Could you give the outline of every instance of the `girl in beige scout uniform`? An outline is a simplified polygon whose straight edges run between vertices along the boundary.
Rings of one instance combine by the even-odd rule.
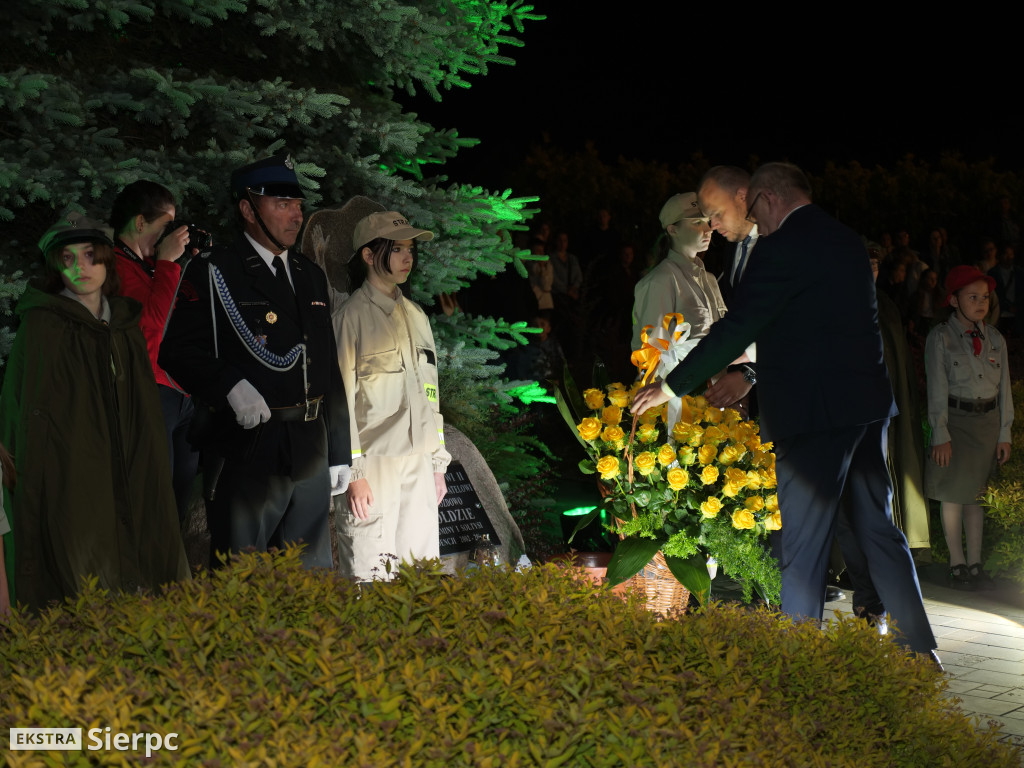
[[[925,351],[929,422],[932,432],[931,460],[926,463],[925,481],[927,496],[941,501],[941,518],[950,556],[949,583],[956,588],[991,588],[991,581],[980,564],[984,512],[977,499],[995,468],[1009,459],[1013,409],[1005,340],[994,327],[984,322],[995,281],[973,266],[957,266],[946,277],[946,301],[955,312],[928,333]],[[966,531],[967,556],[963,550],[963,532]]]
[[[436,353],[428,319],[420,307],[404,296],[399,286],[405,283],[415,263],[414,240],[432,240],[433,233],[412,227],[399,212],[377,212],[357,222],[352,243],[365,280],[343,304],[334,319],[341,368],[350,411],[353,462],[351,480],[337,518],[339,566],[341,573],[362,581],[389,578],[381,564],[387,554],[406,560],[439,557],[437,506],[446,493],[444,473],[451,458],[444,446],[442,418],[438,409]]]

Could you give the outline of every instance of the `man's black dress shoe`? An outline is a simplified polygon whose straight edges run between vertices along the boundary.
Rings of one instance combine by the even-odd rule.
[[[845,599],[845,594],[839,587],[832,585],[827,585],[825,591],[825,602],[833,602]]]

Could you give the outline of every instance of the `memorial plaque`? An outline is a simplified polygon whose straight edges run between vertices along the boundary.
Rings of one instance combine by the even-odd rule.
[[[449,465],[445,474],[447,493],[438,506],[439,538],[440,552],[442,556],[471,551],[477,547],[484,535],[488,536],[491,544],[497,546],[501,544],[496,532],[480,500],[461,463],[453,460]]]

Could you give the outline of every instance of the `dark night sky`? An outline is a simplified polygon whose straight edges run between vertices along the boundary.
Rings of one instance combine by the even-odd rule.
[[[445,168],[450,178],[494,188],[503,185],[503,171],[546,133],[554,144],[573,151],[591,138],[606,161],[619,155],[674,164],[700,151],[713,163],[747,164],[751,154],[762,160],[788,159],[815,173],[826,160],[891,165],[908,152],[932,161],[943,151],[955,151],[971,162],[993,157],[1000,169],[1019,170],[1024,161],[1021,100],[1024,90],[1017,76],[996,58],[1001,49],[992,29],[976,39],[965,17],[904,21],[890,15],[840,20],[829,35],[782,20],[747,25],[761,30],[748,44],[732,44],[728,26],[741,16],[741,6],[716,6],[714,13],[699,15],[680,3],[650,2],[636,4],[644,13],[617,16],[596,11],[597,5],[541,0],[535,6],[549,18],[526,26],[523,48],[505,50],[517,62],[514,67],[493,66],[486,77],[472,79],[472,88],[446,94],[439,105],[420,97],[407,106],[437,128],[455,127],[462,136],[481,138],[481,146],[464,151]],[[836,5],[815,14],[839,14]]]

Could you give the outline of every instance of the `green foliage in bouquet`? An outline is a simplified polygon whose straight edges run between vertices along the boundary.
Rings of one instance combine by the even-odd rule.
[[[620,583],[636,574],[661,550],[672,574],[704,603],[711,587],[706,562],[710,555],[729,576],[741,583],[747,601],[755,589],[770,602],[779,601],[780,573],[764,542],[768,532],[782,528],[776,493],[775,460],[770,444],[761,444],[757,424],[742,420],[737,410],[712,408],[703,397],[683,396],[680,420],[669,429],[665,404],[631,420],[627,411],[640,384],[601,383],[580,393],[567,373],[564,392],[559,392],[559,409],[589,456],[580,463],[581,472],[598,475],[605,507],[616,521],[615,531],[622,537],[607,571],[610,585]],[[600,508],[580,520],[577,530],[590,523],[600,512]]]
[[[1024,381],[1017,381],[1012,388],[1015,409],[1011,440],[1014,447],[1009,460],[1000,468],[998,474],[991,480],[982,497],[982,504],[986,509],[986,547],[988,554],[985,560],[985,570],[995,576],[1007,577],[1024,586],[1024,483],[1024,452]]]

